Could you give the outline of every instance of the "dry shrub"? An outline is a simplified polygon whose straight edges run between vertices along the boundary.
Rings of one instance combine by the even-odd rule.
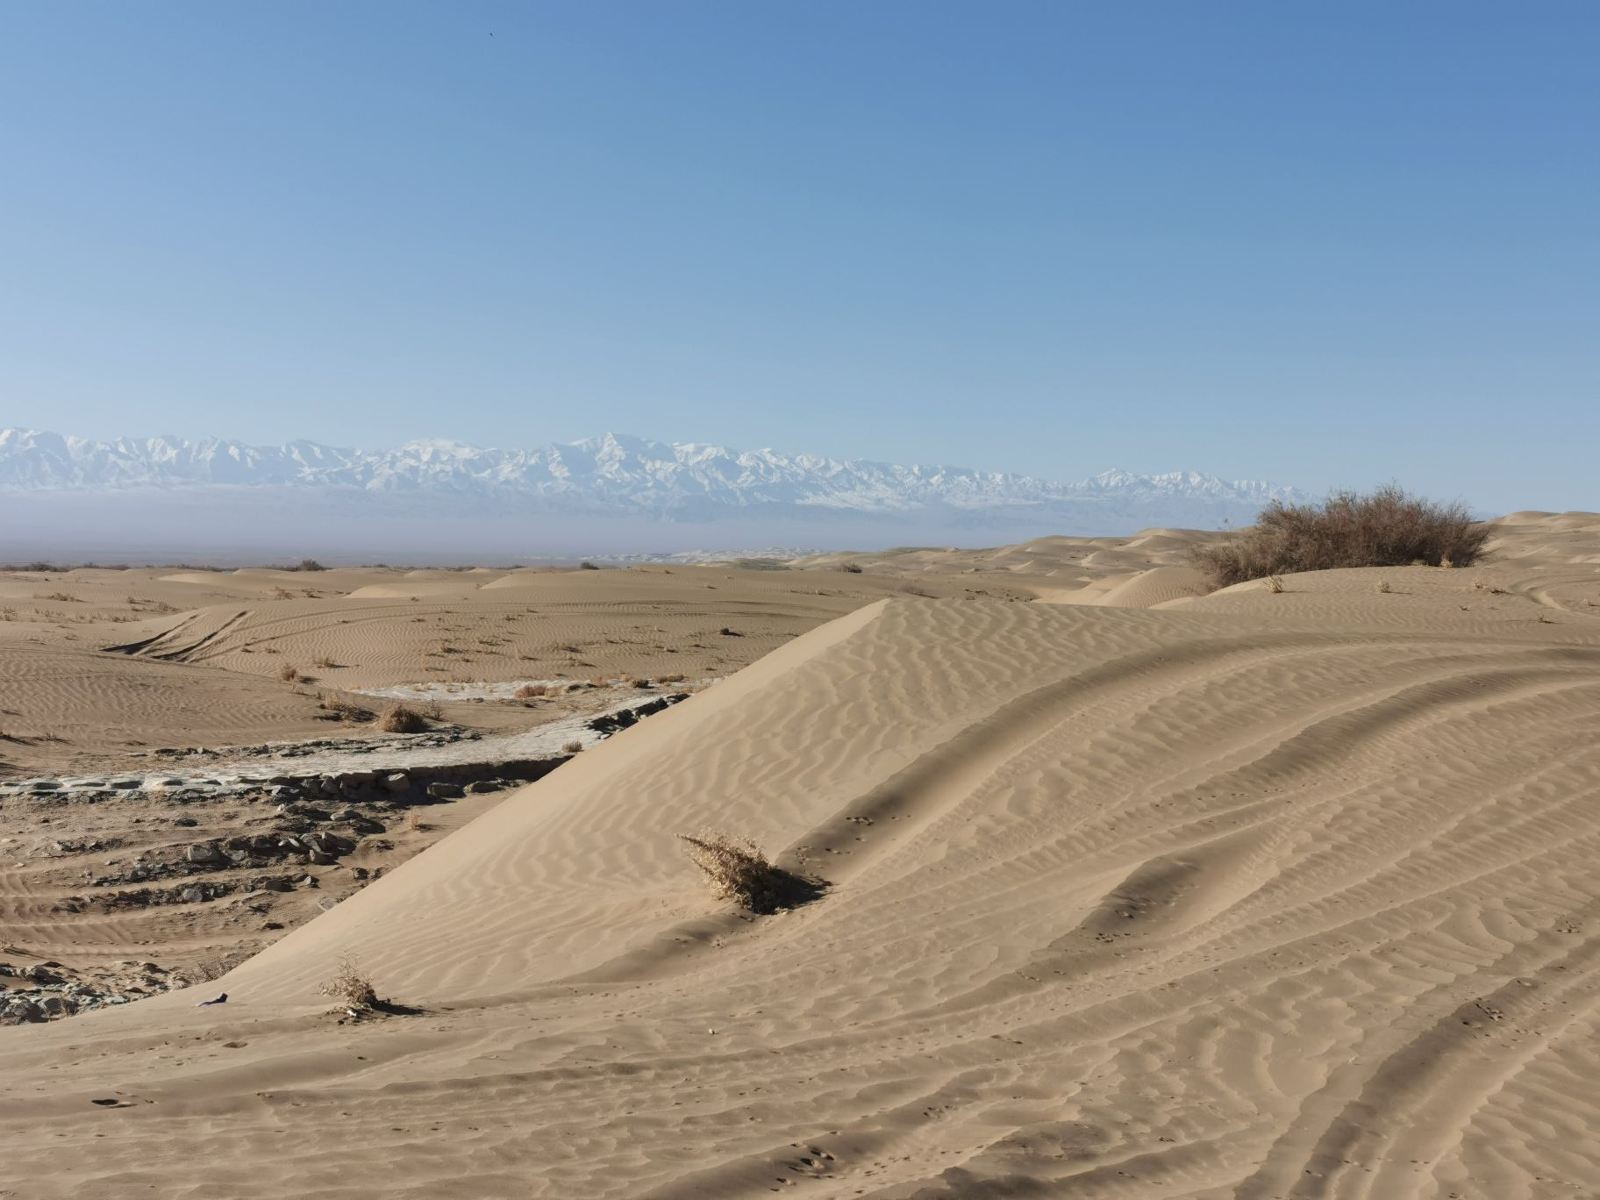
[[[1441,504],[1410,495],[1397,485],[1387,485],[1365,495],[1349,492],[1335,493],[1320,505],[1288,505],[1275,500],[1259,514],[1256,525],[1228,541],[1195,549],[1194,563],[1216,588],[1274,575],[1339,568],[1401,566],[1417,563],[1469,566],[1481,556],[1490,530],[1474,520],[1462,503]]]
[[[371,721],[374,715],[371,711],[352,702],[323,694],[319,699],[319,707],[324,713],[327,719],[358,723]]]
[[[764,904],[770,905],[773,897],[775,869],[757,845],[749,840],[736,840],[718,832],[704,832],[696,836],[679,834],[678,838],[686,844],[690,858],[706,877],[718,897],[735,901],[745,908],[757,911]]]
[[[805,903],[820,896],[826,885],[793,874],[771,863],[755,843],[712,831],[704,831],[696,835],[677,834],[686,845],[689,858],[708,880],[716,897],[733,901],[748,911],[764,914]]]
[[[285,662],[280,665],[277,674],[279,679],[284,682],[293,683],[299,682],[302,677],[297,667],[293,663]]]
[[[576,754],[581,752],[584,748],[583,743],[577,740],[572,740],[565,743],[562,748],[563,752],[567,754]]]
[[[1279,594],[1283,593],[1285,589],[1281,577],[1274,575],[1268,575],[1266,578],[1266,586],[1268,591],[1274,594]]]
[[[382,714],[377,723],[380,730],[392,733],[415,733],[424,731],[428,726],[422,714],[404,704],[394,704]]]
[[[686,677],[683,673],[672,673],[658,676],[656,681],[663,684],[678,683],[683,682]]]
[[[331,997],[347,1008],[368,1009],[378,1005],[378,998],[371,982],[360,970],[355,959],[350,956],[343,956],[340,960],[336,974],[320,986],[319,991],[322,995]]]
[[[313,660],[313,666],[319,669],[335,669],[339,665],[334,659],[327,655],[321,655]]]
[[[547,684],[527,684],[518,688],[514,694],[517,699],[532,699],[546,696],[550,690]]]

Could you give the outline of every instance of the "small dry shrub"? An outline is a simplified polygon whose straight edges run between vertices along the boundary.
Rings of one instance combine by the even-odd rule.
[[[1410,495],[1397,485],[1388,485],[1368,494],[1337,492],[1320,505],[1288,505],[1276,500],[1260,513],[1255,525],[1231,540],[1195,549],[1192,559],[1215,588],[1278,574],[1351,567],[1402,566],[1417,563],[1469,566],[1480,557],[1490,534],[1487,527],[1474,521],[1463,503],[1440,504]]]
[[[517,699],[529,699],[543,697],[549,693],[549,685],[541,684],[527,684],[518,688],[514,694]]]
[[[563,752],[567,754],[576,754],[581,752],[584,748],[583,743],[578,740],[572,740],[565,743],[562,748]]]
[[[277,676],[281,681],[292,683],[299,682],[302,677],[297,667],[293,663],[283,662],[278,669]]]
[[[657,679],[658,683],[666,684],[683,682],[686,677],[683,673],[672,673],[658,676]]]
[[[392,733],[414,733],[424,731],[428,726],[422,714],[404,704],[395,704],[383,713],[377,723],[380,730]]]
[[[337,668],[339,664],[334,659],[327,655],[321,655],[313,660],[313,666],[323,670]]]
[[[1266,577],[1266,586],[1268,591],[1275,594],[1279,594],[1283,593],[1285,589],[1281,577],[1274,575],[1270,575]]]
[[[716,832],[703,832],[698,835],[678,834],[678,838],[686,844],[689,857],[707,879],[717,897],[732,900],[748,910],[759,912],[772,911],[780,903],[784,874],[771,864],[757,845],[749,840],[737,840]]]
[[[377,1005],[378,998],[370,979],[361,972],[355,959],[351,956],[342,956],[334,976],[320,986],[319,992],[338,1001],[342,1006],[358,1009],[368,1009]]]
[[[319,708],[322,709],[327,719],[358,723],[371,721],[374,715],[371,711],[352,702],[322,694],[319,698]]]
[[[1381,594],[1388,594],[1392,592],[1392,588],[1387,580],[1380,580],[1376,586],[1376,590]]]

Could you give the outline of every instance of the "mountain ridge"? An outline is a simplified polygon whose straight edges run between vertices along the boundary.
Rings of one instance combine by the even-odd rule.
[[[617,433],[530,449],[488,448],[445,439],[417,439],[388,450],[368,451],[299,440],[268,447],[215,437],[192,440],[167,435],[102,441],[44,431],[10,428],[0,430],[0,492],[23,493],[262,488],[393,497],[425,496],[462,505],[699,522],[771,512],[793,517],[906,517],[942,513],[953,518],[1062,517],[1075,524],[1093,512],[1108,518],[1162,518],[1161,523],[1199,524],[1250,519],[1269,500],[1302,498],[1298,490],[1262,480],[1229,480],[1194,470],[1145,475],[1114,468],[1073,484],[947,465],[901,464],[729,447],[709,442],[666,443]]]

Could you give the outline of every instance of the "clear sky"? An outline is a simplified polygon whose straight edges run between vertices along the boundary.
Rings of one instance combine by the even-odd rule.
[[[40,3],[2,0],[0,21],[0,421],[99,436],[162,432],[381,447],[424,436],[512,446],[616,432],[892,460],[950,462],[1071,479],[1105,467],[1199,469],[1321,487],[1393,479],[1492,509],[1600,505],[1600,4],[1577,2],[968,3],[807,0],[540,3]]]

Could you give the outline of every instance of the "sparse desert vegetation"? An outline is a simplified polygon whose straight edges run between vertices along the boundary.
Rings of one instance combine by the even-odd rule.
[[[340,960],[335,974],[319,987],[319,993],[335,1000],[339,1006],[348,1009],[363,1010],[372,1008],[378,1004],[378,998],[371,980],[364,974],[353,956],[344,956]]]
[[[1463,503],[1440,504],[1410,494],[1397,485],[1387,485],[1367,494],[1340,491],[1319,505],[1289,505],[1275,501],[1260,513],[1256,524],[1230,540],[1196,548],[1192,559],[1214,588],[1275,575],[1341,568],[1423,565],[1469,566],[1479,558],[1489,535],[1487,527],[1474,520]]]
[[[383,711],[377,722],[378,728],[384,732],[397,733],[417,733],[427,730],[427,722],[422,713],[404,704],[396,704]]]
[[[324,694],[319,697],[318,707],[328,720],[335,720],[352,723],[365,723],[374,720],[374,715],[372,711],[358,704],[340,697]]]
[[[750,912],[767,914],[814,899],[821,894],[822,885],[794,874],[772,863],[754,841],[734,838],[718,831],[703,831],[694,835],[676,834],[685,845],[690,860],[701,872],[718,898],[732,901]]]

